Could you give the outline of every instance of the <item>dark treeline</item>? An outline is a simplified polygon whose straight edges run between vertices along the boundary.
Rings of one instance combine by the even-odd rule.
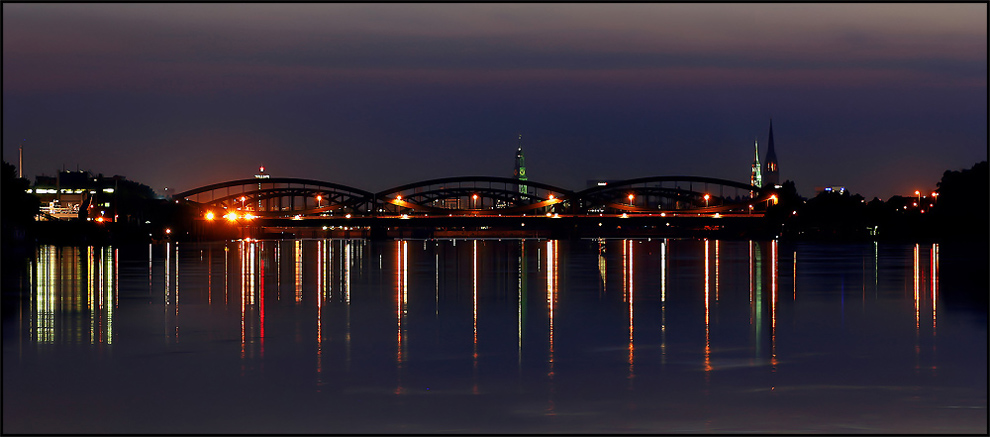
[[[779,203],[768,208],[767,221],[781,238],[805,240],[961,240],[988,243],[990,239],[990,180],[987,161],[981,161],[971,168],[958,171],[946,170],[934,190],[920,193],[916,196],[893,196],[885,202],[877,198],[867,201],[863,196],[848,192],[824,191],[809,199],[803,199],[797,193],[793,182],[787,180],[778,193]]]

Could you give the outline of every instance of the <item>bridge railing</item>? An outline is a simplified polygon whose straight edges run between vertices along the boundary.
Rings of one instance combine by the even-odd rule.
[[[464,176],[428,180],[398,186],[375,193],[331,182],[293,178],[246,179],[216,183],[175,194],[174,199],[197,205],[204,212],[218,216],[237,211],[259,217],[305,217],[343,215],[526,215],[552,213],[575,214],[638,214],[664,212],[747,212],[763,209],[773,192],[744,183],[714,178],[690,176],[659,176],[618,181],[576,192],[536,181],[521,182],[513,178],[478,176]]]

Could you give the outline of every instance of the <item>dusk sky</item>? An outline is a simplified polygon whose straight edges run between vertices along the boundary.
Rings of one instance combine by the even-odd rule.
[[[522,134],[530,179],[572,189],[584,189],[586,180],[671,175],[707,176],[748,182],[755,138],[764,155],[771,116],[781,180],[793,180],[806,198],[824,185],[841,185],[870,199],[933,189],[946,169],[959,170],[987,159],[987,4],[197,4],[3,4],[3,158],[16,165],[21,141],[25,148],[24,176],[53,175],[61,166],[128,178],[170,192],[253,175],[261,164],[274,176],[312,178],[374,191],[426,179],[463,175],[512,176],[518,134]]]

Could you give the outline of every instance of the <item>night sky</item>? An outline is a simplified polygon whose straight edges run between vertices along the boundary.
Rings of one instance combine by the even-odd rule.
[[[61,166],[128,178],[170,192],[253,175],[261,164],[274,176],[313,178],[374,191],[424,179],[467,175],[512,176],[518,134],[522,134],[530,179],[572,189],[585,188],[586,180],[693,174],[748,182],[755,138],[764,155],[771,116],[781,180],[792,179],[805,197],[823,185],[841,185],[870,199],[933,189],[945,170],[967,168],[987,158],[987,4],[177,4],[3,4],[3,157],[16,165],[18,145],[25,139],[24,176],[53,175]]]

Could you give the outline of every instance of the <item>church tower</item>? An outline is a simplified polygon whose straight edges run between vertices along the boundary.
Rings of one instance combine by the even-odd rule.
[[[528,179],[526,172],[525,159],[521,144],[521,133],[519,136],[519,143],[515,158],[515,168],[514,175],[520,183],[518,186],[519,193],[524,195],[528,193],[528,187],[524,184]]]
[[[763,175],[763,184],[771,184],[775,186],[780,184],[779,179],[779,168],[776,155],[775,153],[772,127],[772,120],[771,118],[769,130],[768,150],[765,156],[766,160]]]
[[[754,139],[754,145],[755,149],[754,151],[755,155],[754,161],[752,165],[751,172],[751,185],[762,188],[763,184],[762,172],[761,165],[759,158],[758,141]]]

